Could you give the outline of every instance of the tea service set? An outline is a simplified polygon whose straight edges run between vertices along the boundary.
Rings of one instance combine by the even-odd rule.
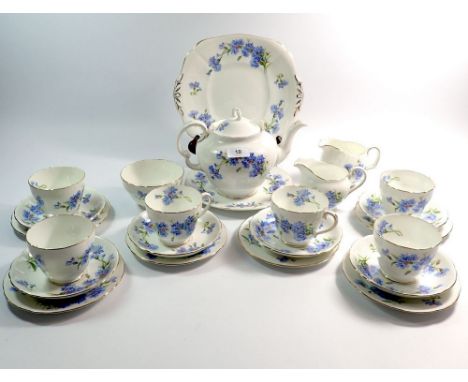
[[[327,139],[320,142],[321,159],[301,158],[294,163],[301,173],[301,182],[295,185],[288,173],[276,166],[289,154],[293,137],[305,124],[295,119],[302,105],[303,93],[291,55],[281,43],[265,38],[248,35],[230,35],[211,38],[199,42],[186,56],[172,92],[176,107],[185,124],[177,137],[177,148],[187,168],[167,159],[146,159],[130,163],[122,169],[120,176],[124,188],[143,211],[133,217],[127,227],[126,246],[139,261],[158,266],[180,266],[203,262],[221,252],[227,241],[226,227],[211,210],[254,211],[253,215],[240,224],[237,234],[241,246],[247,255],[268,265],[292,269],[314,267],[329,261],[338,250],[343,235],[336,206],[366,182],[368,170],[375,168],[380,160],[380,149],[337,139]],[[107,218],[111,205],[102,195],[84,186],[85,171],[74,167],[53,167],[35,172],[28,180],[32,196],[17,204],[11,217],[12,228],[26,239],[27,249],[13,261],[4,280],[4,293],[10,304],[26,311],[47,314],[76,310],[98,301],[111,292],[124,276],[124,261],[113,243],[96,235],[96,227]],[[354,208],[355,217],[374,233],[355,242],[342,264],[344,273],[350,284],[371,299],[388,307],[414,313],[429,312],[446,308],[456,302],[461,289],[454,264],[438,247],[447,236],[452,225],[446,213],[429,201],[435,186],[430,178],[409,170],[386,171],[381,178],[381,193],[363,193]]]

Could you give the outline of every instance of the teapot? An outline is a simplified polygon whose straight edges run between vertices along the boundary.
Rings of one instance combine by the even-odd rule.
[[[329,203],[329,208],[334,208],[350,194],[364,184],[367,175],[365,170],[359,167],[353,167],[348,171],[342,167],[319,161],[312,159],[299,159],[293,164],[301,171],[301,184],[310,186],[322,192],[327,196]],[[360,172],[359,180],[354,180],[356,177],[356,172]]]
[[[281,162],[289,153],[291,146],[291,141],[297,130],[305,125],[297,120],[283,137],[275,137],[263,129],[264,123],[257,123],[242,116],[241,111],[237,108],[233,108],[232,118],[217,121],[211,124],[209,128],[201,121],[193,121],[184,126],[177,139],[177,147],[179,152],[185,159],[186,165],[191,169],[204,171],[208,179],[219,193],[229,198],[236,199],[245,198],[255,194],[262,185],[271,168]],[[194,126],[201,131],[188,145],[188,150],[181,147],[181,139],[184,134],[194,131]],[[197,156],[198,164],[191,161],[191,153]]]

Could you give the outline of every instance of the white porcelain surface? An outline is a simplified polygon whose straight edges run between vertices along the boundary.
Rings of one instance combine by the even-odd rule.
[[[277,224],[280,237],[287,245],[301,248],[305,248],[313,237],[327,232],[333,229],[338,223],[338,216],[333,212],[327,210],[328,206],[328,199],[324,194],[316,190],[302,186],[291,186],[283,187],[275,191],[272,195],[271,209],[275,217]],[[327,224],[321,222],[326,218]]]
[[[56,215],[48,218],[36,224],[27,231],[26,236],[26,240],[29,252],[36,263],[51,281],[60,284],[70,283],[81,277],[88,263],[92,244],[95,238],[95,228],[94,224],[84,217],[76,215]]]
[[[256,193],[250,197],[241,200],[228,198],[219,194],[208,180],[206,174],[201,171],[196,171],[188,169],[186,175],[185,184],[195,187],[201,192],[208,192],[213,196],[214,200],[210,206],[221,210],[236,211],[253,211],[262,209],[270,206],[272,193],[277,189],[291,183],[291,177],[283,170],[275,166],[266,177],[266,179]]]
[[[58,314],[78,310],[97,302],[112,292],[114,288],[118,285],[124,275],[125,265],[123,259],[119,256],[119,261],[117,266],[114,271],[109,274],[99,285],[83,294],[72,297],[60,299],[38,299],[22,293],[12,285],[8,275],[5,276],[3,284],[4,294],[9,304],[17,308],[31,313],[40,314]]]
[[[46,298],[64,298],[84,293],[98,285],[109,273],[113,272],[118,263],[119,255],[117,248],[108,240],[96,237],[89,255],[90,259],[81,278],[74,282],[63,285],[58,285],[51,282],[40,268],[34,259],[25,251],[12,262],[9,272],[10,282],[21,292],[35,297]]]
[[[51,214],[55,215],[64,214],[72,214],[76,212],[79,207],[83,193],[85,176],[85,172],[77,167],[70,167],[62,166],[60,167],[51,167],[39,170],[30,176],[28,181],[31,192],[37,204],[45,214]]]
[[[343,167],[349,170],[354,167],[359,167],[365,169],[372,169],[376,167],[380,159],[380,150],[376,147],[372,147],[368,148],[357,142],[347,141],[331,138],[321,140],[319,146],[322,150],[321,160],[325,162]]]
[[[262,262],[270,265],[284,268],[297,269],[317,266],[330,260],[330,259],[337,250],[338,246],[332,250],[316,256],[302,257],[299,258],[291,257],[276,253],[261,245],[250,232],[250,223],[253,218],[249,218],[242,223],[238,230],[238,238],[243,248],[248,255]]]
[[[20,202],[14,209],[14,214],[17,221],[22,225],[29,228],[38,222],[43,220],[48,216],[42,208],[33,197],[28,197]],[[81,200],[78,210],[75,212],[95,222],[103,210],[106,204],[106,198],[101,194],[89,188],[85,188]]]
[[[280,238],[274,215],[269,207],[259,212],[252,217],[250,223],[250,232],[256,240],[260,242],[265,247],[274,252],[291,257],[305,257],[318,256],[324,253],[334,250],[340,243],[342,236],[342,229],[337,226],[329,232],[318,235],[309,240],[305,248],[291,247],[284,243]]]
[[[393,309],[409,313],[430,313],[440,311],[448,308],[454,305],[457,301],[459,297],[461,289],[461,285],[458,280],[452,288],[442,294],[430,297],[420,298],[407,298],[390,294],[382,290],[362,279],[357,271],[353,267],[348,256],[342,261],[342,267],[345,275],[349,283],[361,293],[365,296],[377,303],[387,307]]]
[[[196,189],[192,187],[182,185],[172,186],[159,187],[151,191],[145,198],[146,211],[149,219],[155,225],[157,233],[161,242],[166,246],[171,247],[178,247],[185,243],[189,240],[193,233],[198,219],[204,215],[208,209],[212,201],[212,196],[207,193],[201,193]]]
[[[402,284],[387,278],[380,268],[379,259],[380,255],[377,250],[374,239],[371,234],[358,240],[351,246],[349,255],[352,266],[357,270],[361,277],[371,284],[391,294],[407,297],[427,297],[436,295],[444,292],[452,287],[455,283],[457,279],[457,272],[453,263],[449,258],[439,251],[434,258],[416,279],[414,283]]]
[[[301,184],[318,190],[325,194],[329,201],[329,208],[334,208],[348,196],[352,192],[356,190],[363,185],[366,179],[367,175],[365,170],[357,167],[353,167],[348,171],[344,168],[339,166],[311,159],[298,159],[294,165],[301,171]]]
[[[145,210],[132,220],[127,229],[127,234],[132,241],[140,250],[157,255],[168,257],[186,257],[187,255],[199,252],[213,243],[218,236],[222,226],[221,222],[213,213],[209,211],[197,220],[193,233],[186,243],[178,247],[168,247],[161,241],[157,231],[157,226],[149,218]]]
[[[126,237],[126,243],[131,252],[140,260],[146,262],[156,265],[167,266],[176,266],[187,265],[206,260],[214,256],[223,248],[227,241],[227,231],[223,224],[222,228],[216,240],[209,246],[200,252],[183,257],[165,257],[147,252],[143,251],[135,245],[128,235]]]
[[[301,106],[303,97],[302,85],[297,77],[292,56],[283,45],[276,41],[262,37],[244,34],[235,34],[208,38],[201,41],[185,56],[180,75],[176,81],[173,94],[176,106],[185,123],[195,120],[203,120],[208,126],[214,121],[223,119],[230,115],[233,108],[239,107],[248,119],[264,121],[264,128],[272,134],[281,136],[286,134]]]
[[[232,118],[213,122],[209,128],[201,121],[189,122],[178,135],[177,144],[178,151],[185,159],[186,166],[194,170],[203,171],[210,182],[219,193],[229,198],[240,199],[248,197],[255,194],[261,186],[272,167],[282,161],[289,152],[292,138],[296,132],[303,124],[298,123],[283,136],[280,145],[272,135],[265,131],[262,125],[243,117],[240,110],[236,108],[232,113]],[[192,150],[196,155],[198,163],[192,160],[190,151],[182,146],[181,139],[185,133],[194,128],[198,128],[197,133],[199,137],[197,142],[191,142],[188,147],[195,146]]]
[[[381,255],[379,261],[382,272],[389,278],[395,281],[405,283],[414,282],[424,269],[430,265],[437,251],[439,245],[442,241],[442,237],[438,229],[431,224],[419,218],[408,215],[400,214],[388,214],[377,219],[374,224],[374,238],[377,249]]]
[[[386,213],[390,213],[395,212],[407,214],[419,214],[424,210],[431,199],[435,186],[434,182],[427,176],[418,172],[407,170],[390,170],[382,173],[380,179],[380,192],[382,196],[382,207]]]
[[[184,171],[182,166],[172,161],[161,159],[148,159],[136,161],[127,165],[122,169],[120,176],[124,186],[131,196],[141,207],[145,208],[144,200],[147,194],[153,189],[157,187],[180,184],[183,180]]]

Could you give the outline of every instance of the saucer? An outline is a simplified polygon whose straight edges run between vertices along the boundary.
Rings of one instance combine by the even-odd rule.
[[[385,214],[381,202],[381,197],[380,192],[367,192],[361,195],[359,199],[359,204],[361,208],[370,218],[374,220],[381,216]],[[446,223],[448,219],[448,215],[446,211],[440,207],[437,203],[431,200],[423,211],[420,215],[415,215],[432,224],[437,227],[439,227]]]
[[[238,238],[243,248],[248,255],[264,263],[275,266],[280,267],[293,269],[313,267],[323,263],[327,262],[338,249],[337,245],[333,249],[315,256],[310,257],[295,258],[275,253],[271,251],[256,240],[254,236],[250,232],[250,224],[253,218],[249,218],[242,223],[238,231]]]
[[[269,207],[253,215],[250,225],[250,232],[262,245],[272,251],[291,257],[307,257],[316,256],[332,250],[340,243],[342,236],[342,229],[337,226],[330,231],[316,236],[310,240],[305,248],[298,248],[290,246],[283,242],[280,238],[272,211]]]
[[[353,212],[357,219],[363,226],[369,230],[369,234],[373,232],[373,227],[375,219],[368,214],[362,209],[361,205],[358,200],[355,206]],[[453,221],[448,217],[444,224],[438,227],[444,242],[448,238],[453,228]]]
[[[212,212],[208,211],[201,217],[197,221],[194,231],[186,243],[178,247],[168,247],[161,241],[157,231],[156,224],[150,221],[146,211],[144,211],[132,220],[127,229],[127,234],[134,244],[142,251],[166,257],[182,257],[199,252],[207,247],[214,242],[219,235],[221,228],[221,222]]]
[[[221,210],[240,211],[253,211],[262,209],[270,206],[271,194],[277,189],[283,186],[291,183],[291,177],[283,170],[277,167],[273,167],[270,171],[263,184],[254,195],[244,199],[232,199],[219,194],[214,187],[209,181],[204,172],[200,171],[194,171],[190,169],[186,169],[185,184],[196,188],[201,192],[208,192],[213,196],[214,200],[210,206]]]
[[[221,229],[219,234],[215,241],[209,246],[200,252],[183,257],[165,257],[153,254],[143,251],[135,245],[127,234],[126,243],[131,252],[139,259],[142,261],[157,265],[168,266],[174,266],[187,265],[206,260],[216,255],[224,246],[227,240],[227,233],[223,224],[221,222]]]
[[[121,256],[119,256],[118,265],[98,286],[82,294],[73,297],[58,299],[40,299],[24,294],[12,285],[8,276],[5,276],[3,286],[5,297],[10,304],[22,310],[38,314],[58,314],[77,310],[83,308],[100,300],[109,294],[120,282],[124,274],[125,265]]]
[[[47,217],[42,210],[41,204],[36,201],[34,197],[30,196],[19,203],[14,210],[14,214],[17,221],[23,226],[28,228]],[[92,221],[96,219],[106,206],[106,198],[94,190],[89,189],[85,189],[79,209],[78,213]]]
[[[461,289],[461,284],[459,280],[448,290],[443,293],[431,297],[419,298],[407,298],[393,295],[384,291],[365,281],[353,267],[348,256],[342,261],[342,267],[345,275],[350,284],[365,296],[378,303],[393,309],[410,313],[427,313],[434,312],[446,309],[455,304],[459,297]]]
[[[75,282],[63,285],[58,285],[51,282],[37,265],[34,259],[30,257],[28,251],[23,251],[23,253],[13,261],[10,267],[9,274],[10,280],[13,286],[23,293],[35,297],[52,299],[70,297],[83,293],[97,286],[108,274],[114,270],[118,262],[118,250],[112,243],[97,236],[89,253],[90,260],[82,277]]]
[[[397,296],[410,297],[430,297],[444,292],[452,287],[455,283],[457,279],[457,272],[453,263],[445,256],[440,251],[414,283],[407,284],[399,283],[387,278],[381,270],[378,259],[380,255],[376,248],[373,236],[369,235],[356,241],[351,247],[349,255],[352,266],[360,275],[360,277],[382,290]]]

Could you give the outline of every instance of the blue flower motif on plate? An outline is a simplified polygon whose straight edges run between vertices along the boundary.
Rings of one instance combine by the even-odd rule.
[[[198,92],[202,91],[201,86],[200,88],[200,83],[198,81],[194,81],[189,83],[189,88],[191,89],[190,94],[190,95],[194,95],[198,94]]]
[[[282,89],[288,85],[288,81],[286,79],[285,81],[284,75],[285,74],[281,73],[277,75],[275,80],[274,82],[280,90],[281,89]]]
[[[195,110],[190,111],[188,114],[188,116],[192,118],[200,121],[204,123],[209,128],[214,121],[212,117],[207,111],[205,108],[205,111],[202,113]]]
[[[284,116],[284,100],[280,100],[278,104],[274,104],[270,106],[270,110],[272,114],[271,120],[269,122],[265,122],[264,127],[265,131],[266,131],[272,134],[276,134],[278,132],[280,125],[280,121]]]

